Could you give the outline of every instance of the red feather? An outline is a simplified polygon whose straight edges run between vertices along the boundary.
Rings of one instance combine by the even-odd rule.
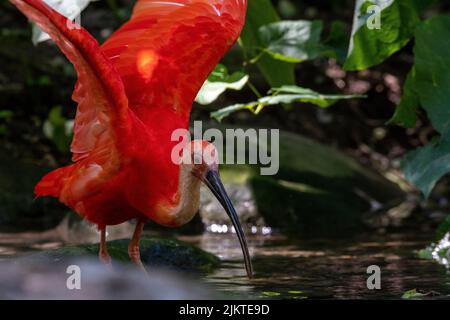
[[[180,198],[178,192],[179,166],[171,162],[171,152],[176,143],[171,140],[171,133],[178,128],[187,128],[192,104],[195,97],[208,75],[226,52],[236,42],[244,23],[247,0],[174,0],[168,1],[142,0],[137,2],[131,19],[116,32],[110,38],[101,48],[93,37],[82,28],[68,28],[74,24],[39,0],[9,0],[31,20],[39,25],[43,31],[47,32],[75,67],[79,79],[72,98],[78,103],[72,146],[74,164],[51,172],[40,181],[35,189],[36,196],[56,196],[64,203],[100,227],[120,223],[133,218],[152,218],[159,223],[171,224],[155,216],[155,209],[163,203],[176,206]]]

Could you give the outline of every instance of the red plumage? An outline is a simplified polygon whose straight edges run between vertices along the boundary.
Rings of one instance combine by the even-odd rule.
[[[169,218],[154,214],[159,206],[177,206],[180,200],[179,189],[180,166],[171,162],[171,151],[177,142],[171,141],[171,133],[178,128],[187,128],[192,104],[195,97],[208,75],[226,52],[236,41],[244,24],[247,0],[141,0],[136,3],[131,19],[118,30],[100,47],[94,38],[82,28],[68,28],[73,24],[40,0],[10,0],[30,19],[47,32],[75,67],[79,78],[73,96],[78,106],[71,149],[74,163],[49,173],[36,185],[35,192],[37,196],[54,196],[102,229],[106,225],[118,224],[133,218],[150,218],[163,225],[177,225]]]

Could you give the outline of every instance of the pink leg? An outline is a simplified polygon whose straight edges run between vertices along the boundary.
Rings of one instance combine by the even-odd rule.
[[[140,239],[144,225],[145,224],[143,221],[139,220],[137,224],[133,235],[130,241],[128,249],[128,253],[131,261],[136,265],[145,271],[145,268],[141,260],[140,253],[139,245]]]
[[[106,240],[106,227],[104,227],[99,231],[101,231],[100,244],[99,253],[99,257],[101,262],[108,266],[111,266],[112,261],[107,249]]]

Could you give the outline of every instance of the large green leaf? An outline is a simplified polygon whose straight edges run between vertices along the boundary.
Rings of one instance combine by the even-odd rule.
[[[245,104],[238,104],[223,108],[211,113],[212,117],[219,121],[228,116],[234,112],[247,109],[256,114],[258,114],[264,107],[282,104],[289,104],[298,102],[305,103],[310,103],[318,106],[324,108],[330,107],[338,101],[346,99],[360,98],[364,96],[354,95],[327,95],[321,94],[310,89],[294,86],[283,86],[276,89],[272,89],[269,93],[271,94],[256,101]]]
[[[247,83],[249,79],[248,75],[242,72],[236,72],[230,75],[227,68],[223,65],[219,64],[211,74],[205,82],[198,94],[196,98],[196,102],[203,105],[207,105],[213,102],[223,93],[228,89],[233,90],[241,90]]]
[[[405,96],[402,102],[406,100],[410,103],[408,109],[403,108],[397,116],[397,121],[409,122],[414,119],[412,115],[417,104],[417,99],[426,112],[434,127],[442,136],[435,142],[412,152],[405,157],[402,165],[406,178],[417,186],[427,197],[439,179],[450,171],[450,41],[450,16],[440,16],[426,21],[421,24],[416,32],[415,61],[413,72],[408,79],[405,89]]]
[[[444,175],[450,172],[450,141],[439,141],[437,142],[431,143],[424,147],[419,148],[409,153],[402,161],[402,170],[408,180],[421,190],[426,197],[428,197],[438,180]]]
[[[306,60],[317,58],[323,52],[323,47],[320,42],[320,37],[322,30],[322,21],[316,21],[296,20],[298,21],[283,21],[271,23],[263,26],[259,29],[260,38],[264,46],[264,50],[274,58],[283,61],[293,63],[299,63]]]
[[[280,20],[270,0],[249,0],[247,14],[246,23],[242,32],[240,40],[240,43],[249,59],[259,57],[257,64],[258,67],[271,87],[275,87],[287,84],[295,84],[295,75],[294,70],[295,66],[291,64],[273,59],[271,56],[267,55],[260,56],[262,47],[264,46],[259,36],[259,29],[263,26],[270,23],[279,21]]]
[[[440,132],[443,136],[450,136],[449,128],[450,124],[450,16],[439,16],[424,22],[419,28],[416,34],[416,44],[414,49],[415,61],[414,91],[419,95],[420,103],[425,110],[435,129]]]
[[[433,1],[429,0],[357,0],[355,8],[351,40],[347,59],[344,65],[344,69],[349,70],[360,70],[368,68],[381,63],[387,58],[405,46],[412,37],[418,24],[420,23],[420,13]],[[377,27],[377,16],[378,15],[380,24]]]

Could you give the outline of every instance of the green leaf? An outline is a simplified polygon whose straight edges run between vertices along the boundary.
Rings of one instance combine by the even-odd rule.
[[[419,299],[424,297],[428,295],[427,294],[421,293],[416,290],[418,289],[407,290],[402,296],[402,299]]]
[[[336,59],[339,63],[344,64],[347,56],[348,49],[348,45],[347,26],[344,22],[340,21],[333,21],[331,25],[331,29],[327,39],[324,41],[323,46],[324,46],[322,54],[327,57]]]
[[[438,241],[439,241],[444,238],[445,235],[450,232],[450,215],[448,215],[444,221],[438,226],[435,236],[435,240]]]
[[[257,115],[264,107],[269,106],[283,104],[289,104],[297,102],[314,104],[322,108],[326,108],[331,106],[340,100],[346,99],[361,98],[365,96],[357,95],[326,95],[318,93],[310,89],[294,86],[283,86],[279,88],[273,89],[268,93],[272,95],[261,97],[258,101],[245,104],[239,104],[230,106],[211,113],[211,116],[219,121],[237,111],[246,109],[251,111]]]
[[[445,222],[439,227],[440,229],[436,235],[440,237],[436,237],[436,242],[432,243],[425,248],[418,251],[417,256],[422,259],[434,260],[440,264],[444,265],[449,267],[450,263],[450,232],[443,233],[444,229],[448,230],[449,226],[449,219],[448,216]]]
[[[300,294],[304,294],[304,292],[299,290],[292,290],[288,291],[289,294],[293,294],[295,295]]]
[[[373,66],[379,64],[406,45],[413,35],[417,26],[420,22],[420,14],[431,2],[431,0],[373,0],[369,1],[361,0],[357,0],[355,8],[351,39],[347,59],[344,65],[344,70],[362,70]]]
[[[213,102],[223,93],[228,89],[235,90],[241,90],[247,83],[249,79],[249,76],[242,72],[236,72],[231,75],[229,75],[227,68],[223,65],[218,65],[208,78],[199,92],[196,98],[196,102],[203,105],[207,105]]]
[[[415,92],[415,83],[416,73],[414,67],[408,75],[404,85],[402,98],[393,116],[388,123],[391,124],[396,124],[408,128],[413,128],[416,126],[420,103],[418,93]]]
[[[310,103],[318,106],[324,108],[330,107],[331,106],[340,100],[352,99],[357,98],[363,98],[366,96],[360,95],[331,95],[321,94],[310,89],[296,86],[281,86],[283,87],[272,89],[270,92],[276,95],[275,96],[262,98],[259,102],[268,101],[272,104],[287,103],[299,102],[306,103]]]
[[[261,293],[263,294],[263,295],[268,297],[272,297],[279,296],[282,294],[278,292],[266,291],[265,291]]]
[[[435,129],[445,136],[449,136],[450,118],[450,20],[450,16],[439,16],[422,23],[416,32],[416,44],[414,49],[415,61],[414,91],[419,95],[421,105],[425,110]]]
[[[426,112],[434,127],[441,135],[440,139],[407,155],[402,163],[402,167],[406,178],[414,184],[428,197],[438,180],[450,171],[450,77],[450,40],[448,36],[450,32],[450,16],[440,16],[426,21],[420,25],[416,33],[416,44],[414,49],[415,57],[415,63],[413,73],[409,78],[405,87],[406,91],[402,103],[406,101],[398,113],[402,115],[395,117],[408,124],[412,124],[415,118],[412,114],[417,106],[417,99]]]
[[[417,257],[421,259],[430,260],[434,259],[433,258],[433,251],[431,247],[427,247],[427,248],[419,250],[417,253]]]
[[[244,104],[237,104],[233,105],[223,108],[211,113],[211,117],[215,119],[220,122],[221,121],[226,117],[233,113],[237,111],[246,109],[251,110],[253,110],[256,105],[259,103],[255,102],[252,102],[254,103]]]
[[[440,141],[431,143],[426,146],[417,149],[407,154],[402,161],[401,166],[403,172],[407,180],[408,180],[421,190],[426,197],[428,197],[435,185],[442,176],[450,172],[450,141],[440,140]]]
[[[280,19],[270,0],[249,0],[247,14],[246,23],[242,32],[241,37],[239,42],[243,49],[249,60],[259,57],[257,65],[263,75],[271,87],[280,86],[286,84],[295,84],[294,65],[274,59],[268,55],[261,55],[261,48],[264,46],[262,42],[259,38],[259,28],[270,23],[279,21]]]
[[[317,58],[323,52],[323,47],[320,42],[320,37],[322,30],[322,21],[316,21],[296,20],[298,21],[283,21],[271,23],[263,26],[259,30],[259,35],[264,47],[264,51],[271,55],[273,58],[290,63],[299,63],[306,60]]]

